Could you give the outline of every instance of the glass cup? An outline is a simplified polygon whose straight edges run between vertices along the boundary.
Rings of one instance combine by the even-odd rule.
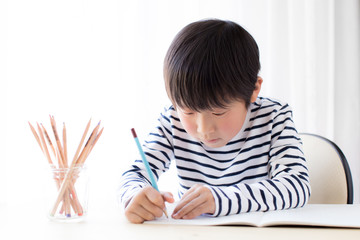
[[[48,216],[51,220],[63,222],[67,222],[80,221],[84,220],[87,214],[88,200],[88,180],[87,169],[84,165],[82,166],[76,166],[72,168],[56,168],[55,166],[51,166],[51,174],[53,182],[53,186],[52,190],[47,193],[50,195],[50,210]]]

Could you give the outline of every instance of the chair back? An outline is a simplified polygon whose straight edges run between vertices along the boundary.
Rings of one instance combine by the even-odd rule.
[[[311,189],[311,195],[308,203],[317,204],[353,204],[353,187],[351,174],[349,166],[345,156],[339,147],[333,142],[321,136],[313,134],[303,133],[300,134],[303,144],[303,148],[308,167]]]

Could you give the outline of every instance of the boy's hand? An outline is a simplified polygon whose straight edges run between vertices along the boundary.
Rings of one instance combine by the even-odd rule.
[[[215,204],[215,200],[210,190],[206,187],[202,185],[196,184],[189,189],[183,196],[174,210],[172,216],[175,219],[191,219],[205,213],[213,214],[216,208]]]
[[[163,193],[159,193],[157,190],[150,186],[148,186],[139,191],[130,201],[127,205],[125,209],[125,215],[128,220],[133,223],[142,223],[147,220],[153,220],[157,217],[161,217],[165,208],[165,201],[172,203],[174,199],[171,193],[167,192]]]

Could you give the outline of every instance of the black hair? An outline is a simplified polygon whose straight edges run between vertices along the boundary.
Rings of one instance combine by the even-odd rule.
[[[164,77],[166,90],[168,95],[174,106],[185,107],[196,111],[207,110],[211,110],[215,108],[224,108],[234,100],[243,100],[248,108],[250,103],[250,99],[254,90],[260,68],[259,53],[258,47],[253,37],[242,27],[234,22],[215,19],[196,21],[188,25],[179,32],[171,44],[165,57],[164,66]]]

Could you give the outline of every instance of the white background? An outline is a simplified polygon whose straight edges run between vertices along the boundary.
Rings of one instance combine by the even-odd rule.
[[[260,74],[264,79],[262,95],[274,97],[290,103],[294,111],[295,124],[300,132],[314,132],[325,136],[337,142],[348,157],[352,169],[357,202],[360,170],[359,155],[360,111],[359,102],[359,1],[343,1],[345,6],[339,1],[289,1],[283,0],[229,1],[189,1],[117,1],[71,0],[59,1],[47,0],[39,1],[12,0],[0,2],[0,101],[1,106],[0,157],[0,204],[15,204],[33,199],[41,199],[49,168],[30,130],[27,121],[32,123],[41,122],[50,130],[49,114],[54,115],[59,128],[65,122],[68,130],[69,158],[72,158],[87,121],[92,118],[92,129],[100,119],[105,131],[87,161],[91,179],[92,204],[100,206],[108,201],[114,202],[119,176],[138,155],[129,129],[135,127],[141,140],[145,138],[148,131],[157,120],[159,113],[168,102],[163,84],[162,71],[163,58],[173,38],[180,29],[191,22],[206,18],[218,18],[236,21],[247,29],[257,41],[260,48],[262,69]],[[176,191],[170,181],[161,184],[164,190]]]

